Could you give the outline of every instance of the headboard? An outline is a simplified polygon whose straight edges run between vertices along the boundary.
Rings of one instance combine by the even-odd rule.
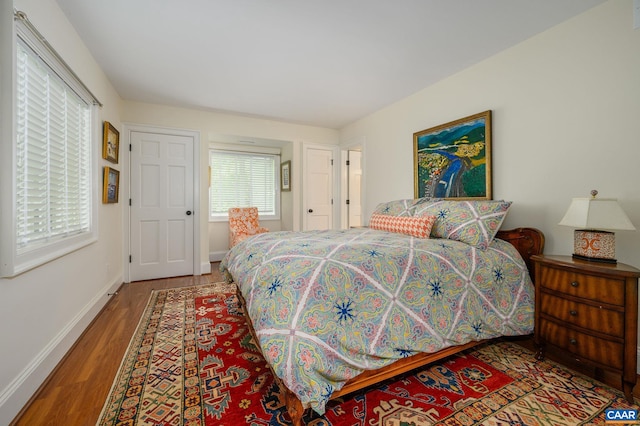
[[[510,243],[516,248],[523,258],[528,268],[531,279],[535,282],[534,271],[531,259],[531,256],[538,254],[542,254],[544,248],[545,238],[543,232],[534,228],[523,227],[510,230],[500,230],[495,236]]]

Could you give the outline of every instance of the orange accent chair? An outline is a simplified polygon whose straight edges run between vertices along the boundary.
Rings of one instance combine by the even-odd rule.
[[[265,227],[260,226],[258,218],[259,218],[257,207],[236,207],[228,209],[229,223],[229,248],[231,248],[248,237],[262,233],[269,232],[269,230]]]

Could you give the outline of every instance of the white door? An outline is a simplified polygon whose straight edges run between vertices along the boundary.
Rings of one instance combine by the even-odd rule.
[[[360,151],[354,151],[350,150],[348,153],[348,223],[349,227],[362,226],[362,211],[361,202],[362,172],[361,159],[362,155]]]
[[[130,140],[131,145],[130,234],[130,277],[132,281],[194,274],[194,211],[193,159],[194,137],[133,131]]]
[[[333,186],[333,150],[329,149],[315,148],[306,148],[306,156],[304,176],[304,191],[303,195],[306,208],[304,215],[304,230],[324,230],[332,228],[333,220],[332,190]]]

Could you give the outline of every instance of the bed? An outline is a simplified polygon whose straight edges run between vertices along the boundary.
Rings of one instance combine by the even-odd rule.
[[[529,256],[543,252],[544,237],[540,231],[532,228],[498,231],[511,203],[497,201],[468,202],[420,199],[395,201],[381,204],[371,216],[370,227],[345,230],[267,233],[253,237],[234,247],[221,262],[220,268],[229,281],[235,282],[254,337],[285,394],[285,404],[294,425],[301,425],[304,410],[310,408],[322,415],[328,401],[469,348],[483,341],[504,336],[532,334],[534,292],[529,269]]]

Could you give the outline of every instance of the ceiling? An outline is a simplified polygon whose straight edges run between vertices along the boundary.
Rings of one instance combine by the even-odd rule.
[[[226,0],[56,0],[123,99],[232,113],[337,129],[418,91],[605,1],[602,0]]]

